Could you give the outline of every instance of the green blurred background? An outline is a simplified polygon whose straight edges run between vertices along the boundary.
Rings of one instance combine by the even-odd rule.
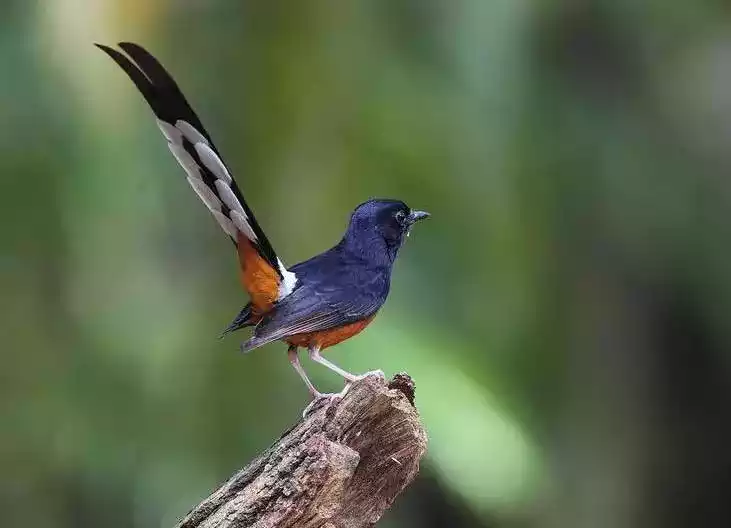
[[[279,343],[243,357],[237,350],[246,333],[215,339],[246,301],[238,282],[233,248],[185,182],[141,97],[117,66],[91,44],[133,40],[147,46],[174,74],[211,133],[283,260],[293,264],[336,243],[354,206],[369,197],[397,197],[434,215],[410,237],[396,267],[390,300],[369,330],[329,352],[329,358],[351,370],[409,371],[417,381],[417,403],[430,435],[430,449],[418,480],[383,518],[382,527],[622,527],[727,526],[731,517],[731,327],[727,321],[731,306],[731,9],[720,1],[363,0],[341,1],[4,0],[0,9],[0,299],[2,362],[0,369],[0,525],[10,527],[168,527],[296,420],[308,397]],[[305,366],[322,389],[340,390],[340,379],[308,361]]]

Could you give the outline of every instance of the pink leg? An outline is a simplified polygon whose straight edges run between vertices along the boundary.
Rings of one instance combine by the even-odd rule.
[[[308,350],[310,359],[332,370],[344,378],[347,382],[352,382],[358,379],[359,377],[342,369],[328,360],[321,356],[319,346],[311,346]]]
[[[288,355],[290,362],[295,370],[303,380],[312,396],[316,399],[323,395],[316,389],[304,370],[299,361],[297,350],[297,346],[291,345],[288,350]]]

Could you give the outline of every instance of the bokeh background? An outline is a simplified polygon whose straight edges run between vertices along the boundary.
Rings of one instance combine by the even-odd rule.
[[[417,403],[431,437],[420,478],[383,518],[382,527],[643,527],[728,526],[731,515],[731,325],[731,12],[724,1],[371,0],[341,1],[4,0],[0,9],[0,349],[0,524],[9,527],[167,527],[297,420],[308,395],[277,344],[243,357],[237,350],[246,333],[215,339],[246,301],[239,287],[232,247],[187,185],[139,94],[117,66],[91,44],[133,40],[147,46],[173,72],[211,133],[283,260],[294,264],[338,241],[352,207],[369,197],[398,197],[434,215],[410,237],[396,267],[390,301],[367,332],[329,352],[329,358],[351,370],[409,371],[417,381]],[[323,389],[340,390],[339,379],[306,361],[308,371]]]

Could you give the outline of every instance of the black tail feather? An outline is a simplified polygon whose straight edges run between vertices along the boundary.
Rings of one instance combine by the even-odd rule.
[[[219,338],[225,337],[226,335],[239,329],[255,325],[255,323],[251,321],[252,311],[251,303],[243,308],[237,316],[230,324],[222,333]]]
[[[220,159],[220,154],[197,115],[188,102],[174,79],[156,58],[141,46],[128,42],[120,42],[119,46],[129,57],[110,47],[100,44],[94,44],[113,59],[127,74],[141,93],[158,119],[175,127],[180,120],[191,126],[207,140],[210,147]],[[245,212],[246,220],[256,237],[255,244],[257,250],[266,261],[282,276],[282,271],[277,255],[244,198],[234,178],[227,185],[233,193]],[[215,184],[216,177],[202,161],[193,144],[189,141],[183,141],[183,146],[199,167],[202,179],[214,194],[218,194]],[[227,215],[229,210],[222,208],[222,214]],[[231,237],[236,243],[235,237]]]

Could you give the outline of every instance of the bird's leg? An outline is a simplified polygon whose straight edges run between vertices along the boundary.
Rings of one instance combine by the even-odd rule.
[[[320,347],[315,345],[308,348],[308,352],[310,359],[330,369],[343,377],[346,381],[351,382],[356,381],[359,377],[348,372],[342,369],[320,355]]]
[[[315,387],[307,375],[304,369],[300,364],[296,346],[290,345],[288,349],[288,358],[293,367],[305,383],[310,393],[315,400],[322,396],[322,394]]]
[[[303,411],[302,415],[304,419],[310,412],[314,408],[323,400],[333,400],[342,397],[342,393],[321,393],[316,389],[300,364],[296,346],[290,345],[288,352],[288,356],[291,364],[296,371],[304,381],[313,399]]]

